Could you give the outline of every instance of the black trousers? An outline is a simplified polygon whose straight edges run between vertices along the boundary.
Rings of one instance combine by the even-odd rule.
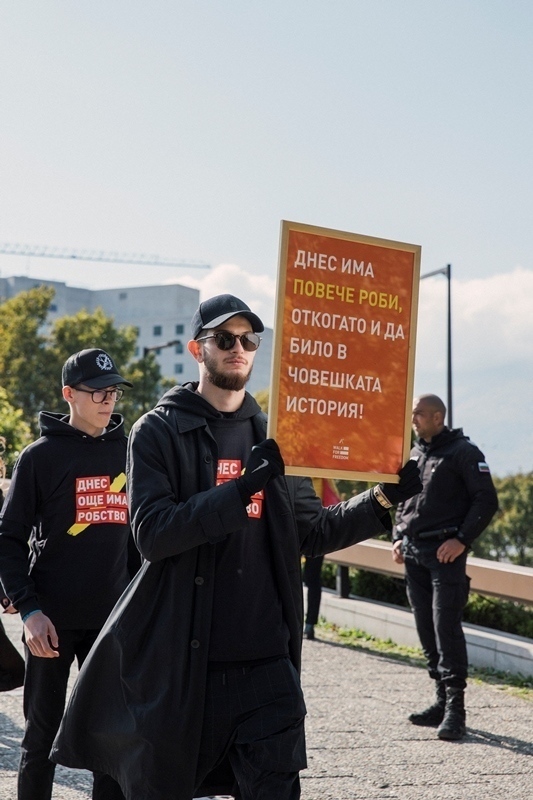
[[[24,661],[19,653],[6,634],[2,621],[0,619],[0,691],[8,691],[23,685],[24,679]]]
[[[305,624],[316,625],[318,620],[321,598],[321,592],[322,588],[321,579],[321,572],[324,556],[318,556],[316,557],[306,557],[304,562],[303,575],[303,581],[307,588],[307,609],[306,613]]]
[[[298,800],[300,793],[299,771],[307,766],[305,748],[304,719],[306,711],[298,674],[288,657],[264,664],[220,670],[210,670],[208,676],[201,746],[198,764],[196,785],[201,787],[207,775],[228,756],[239,787],[239,797],[243,800]]]
[[[466,643],[462,625],[462,614],[468,598],[470,580],[466,574],[466,551],[451,563],[443,564],[437,560],[436,551],[442,542],[426,541],[415,541],[405,537],[403,541],[403,548],[408,598],[414,614],[417,630],[427,662],[430,676],[434,679],[445,681],[447,685],[465,688],[468,666]]]
[[[21,755],[18,777],[18,800],[51,800],[55,767],[48,757],[64,711],[70,669],[75,658],[80,667],[99,633],[95,630],[58,630],[60,656],[55,658],[44,658],[33,656],[25,646],[26,668],[24,690],[25,733],[21,745]],[[117,783],[107,775],[95,774],[92,797],[96,800],[125,800]]]

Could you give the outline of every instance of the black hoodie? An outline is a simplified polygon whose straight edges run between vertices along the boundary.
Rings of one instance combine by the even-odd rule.
[[[418,438],[411,451],[411,458],[417,459],[423,485],[423,492],[398,505],[392,540],[399,540],[405,535],[414,537],[421,532],[438,530],[449,527],[458,527],[457,538],[469,547],[487,526],[498,508],[498,500],[489,469],[483,454],[460,429],[445,428],[428,442]],[[437,547],[440,540],[434,540]]]
[[[214,591],[209,653],[210,663],[246,663],[287,655],[289,633],[283,618],[282,607],[273,572],[268,533],[265,521],[264,492],[259,492],[248,506],[248,525],[215,545],[215,566]],[[197,383],[171,389],[159,402],[159,406],[172,407],[196,416],[207,426],[216,443],[218,457],[216,483],[220,484],[233,479],[240,474],[256,442],[252,418],[261,414],[261,409],[253,397],[245,392],[242,405],[234,412],[221,412],[195,391]]]
[[[41,609],[58,629],[99,629],[128,582],[128,541],[130,537],[126,492],[125,464],[127,443],[121,415],[113,414],[108,428],[101,436],[93,437],[68,424],[68,416],[42,411],[39,417],[41,437],[22,451],[15,467],[6,501],[0,514],[0,576],[6,594],[22,616],[33,610]]]
[[[189,382],[179,386],[174,386],[165,393],[158,402],[156,408],[167,406],[178,408],[200,418],[208,420],[223,419],[229,417],[237,419],[248,419],[262,412],[255,398],[245,391],[243,402],[239,409],[229,414],[216,409],[201,395],[197,393],[198,382]]]

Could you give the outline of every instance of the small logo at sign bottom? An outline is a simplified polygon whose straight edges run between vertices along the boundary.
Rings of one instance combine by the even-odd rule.
[[[334,459],[343,460],[349,460],[349,447],[343,444],[344,440],[342,438],[338,444],[333,444],[333,450],[332,455]]]

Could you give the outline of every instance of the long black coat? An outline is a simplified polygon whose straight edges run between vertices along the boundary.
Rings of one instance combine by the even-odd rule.
[[[218,452],[206,420],[180,405],[180,388],[167,393],[160,406],[137,422],[130,437],[129,484],[132,526],[139,549],[147,561],[118,602],[82,668],[51,754],[53,760],[68,766],[108,773],[119,782],[127,800],[190,800],[194,792],[195,773],[202,722],[213,592],[214,550],[212,544],[246,525],[247,515],[233,481],[214,487]],[[297,669],[300,665],[303,612],[300,554],[314,556],[340,549],[385,531],[367,492],[331,508],[323,508],[308,479],[282,477],[270,481],[266,488],[266,509],[274,571],[290,635],[290,656]],[[252,421],[257,442],[265,438],[266,416],[258,410]]]

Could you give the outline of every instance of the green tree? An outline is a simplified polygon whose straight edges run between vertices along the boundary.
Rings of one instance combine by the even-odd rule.
[[[138,331],[134,326],[130,325],[115,327],[113,318],[106,315],[100,307],[91,313],[83,309],[72,315],[62,317],[55,321],[49,334],[48,345],[60,367],[71,354],[83,349],[98,347],[110,352],[119,369],[125,369],[126,365],[133,357],[135,350]]]
[[[9,403],[6,390],[0,387],[0,437],[5,438],[5,452],[1,456],[7,468],[7,474],[9,476],[14,463],[20,452],[23,448],[33,440],[31,430],[24,418],[22,410],[16,408]]]
[[[107,315],[100,307],[94,311],[90,312],[83,309],[73,315],[63,317],[55,321],[49,336],[49,348],[55,360],[55,369],[57,385],[54,390],[60,391],[60,378],[62,365],[71,354],[86,348],[99,347],[110,353],[122,375],[133,384],[133,389],[127,389],[123,398],[117,406],[117,411],[124,415],[127,431],[141,414],[153,407],[163,390],[161,372],[153,353],[149,353],[140,359],[133,360],[138,332],[134,325],[116,327],[113,318]]]
[[[47,287],[37,287],[7,300],[0,304],[0,369],[1,383],[11,405],[22,412],[23,419],[30,425],[34,434],[38,433],[36,423],[38,411],[43,407],[42,399],[48,395],[50,372],[53,360],[46,348],[45,321],[55,291]]]
[[[149,352],[146,356],[127,365],[121,374],[133,384],[133,389],[127,389],[118,409],[125,419],[126,429],[129,430],[135,421],[154,406],[163,393],[175,384],[172,380],[162,377],[159,366],[153,353]]]
[[[133,389],[128,389],[117,410],[124,415],[127,431],[142,413],[152,407],[170,382],[162,379],[159,367],[152,353],[134,361],[137,335],[136,327],[129,325],[116,327],[113,318],[108,316],[99,308],[92,312],[83,309],[76,313],[57,319],[46,335],[46,317],[55,292],[47,287],[38,287],[0,304],[0,373],[9,404],[22,411],[22,416],[31,428],[34,437],[39,436],[38,412],[43,409],[50,411],[67,411],[61,396],[61,371],[63,363],[73,353],[86,348],[99,347],[111,353],[122,375],[134,384]]]
[[[501,561],[507,561],[524,566],[533,566],[533,473],[521,473],[503,478],[493,478],[498,495],[499,510],[489,526],[473,544],[473,553],[478,557]]]
[[[264,389],[256,392],[254,397],[262,410],[266,413],[268,413],[269,397],[269,389]]]

